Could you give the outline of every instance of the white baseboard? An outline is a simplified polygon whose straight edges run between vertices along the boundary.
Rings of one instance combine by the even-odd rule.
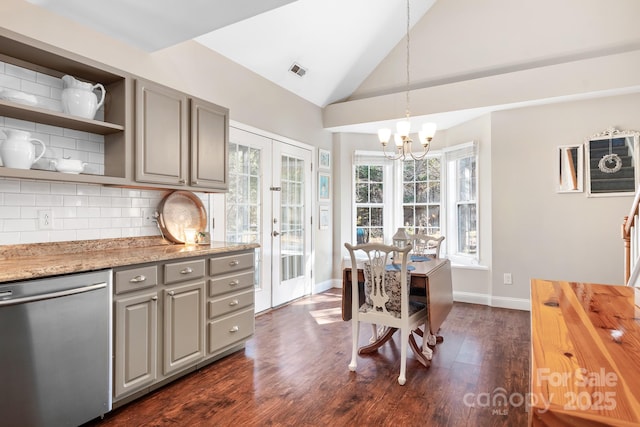
[[[530,311],[531,305],[530,300],[526,299],[519,298],[505,297],[499,297],[493,296],[491,299],[491,306],[496,307],[512,309],[527,311]]]
[[[465,292],[460,292],[454,291],[453,294],[454,301],[491,306],[492,307],[506,308],[519,310],[530,311],[530,301],[526,299],[506,297],[498,297],[485,294]]]
[[[453,291],[453,297],[454,301],[468,303],[484,305],[490,306],[490,299],[489,295],[476,293]]]
[[[321,282],[316,282],[314,286],[313,291],[312,293],[315,294],[323,292],[335,287],[341,288],[342,286],[342,281],[340,280],[335,279],[331,279]]]

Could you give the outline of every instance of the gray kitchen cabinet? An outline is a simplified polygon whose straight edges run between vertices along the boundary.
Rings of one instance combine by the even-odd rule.
[[[141,294],[127,297],[116,297],[115,302],[114,357],[114,395],[116,399],[136,391],[155,382],[157,378],[157,350],[158,296],[156,291],[148,291]]]
[[[136,107],[135,180],[141,183],[158,184],[167,188],[193,189],[197,191],[218,190],[226,190],[228,186],[227,154],[228,150],[228,109],[216,105],[187,95],[178,91],[139,78],[136,82]]]
[[[254,280],[254,251],[249,251],[223,256],[213,257],[209,259],[210,275],[208,290],[207,315],[207,352],[212,355],[222,352],[238,343],[246,340],[254,334]]]
[[[205,352],[204,327],[203,322],[204,314],[205,281],[174,286],[164,290],[164,320],[163,337],[164,375],[171,375],[203,359]]]
[[[254,333],[254,249],[216,255],[194,257],[114,268],[114,407],[122,405],[183,374],[241,348]]]

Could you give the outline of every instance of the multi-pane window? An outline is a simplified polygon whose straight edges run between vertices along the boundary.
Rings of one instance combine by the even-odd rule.
[[[457,252],[464,254],[476,254],[477,250],[477,203],[476,199],[477,191],[476,164],[476,157],[473,155],[455,160],[457,196],[456,204],[457,226]]]
[[[384,167],[380,165],[365,165],[355,165],[355,226],[357,243],[376,242],[383,243],[384,221],[384,182],[385,176],[384,171]]]
[[[439,156],[418,160],[404,160],[403,165],[402,177],[403,197],[402,201],[403,215],[403,225],[408,233],[412,234],[418,231],[431,235],[440,236],[441,232],[440,220],[441,202],[441,161]]]
[[[477,263],[478,256],[477,156],[475,143],[468,143],[431,153],[425,160],[390,161],[379,155],[357,153],[354,171],[354,226],[356,243],[373,242],[391,243],[391,238],[398,228],[404,228],[409,235],[418,231],[431,235],[444,236],[443,249],[449,257],[460,263]]]
[[[229,147],[229,189],[226,200],[227,211],[226,216],[226,240],[233,242],[251,243],[260,242],[260,210],[261,206],[260,175],[259,171],[260,165],[260,150],[230,142]]]

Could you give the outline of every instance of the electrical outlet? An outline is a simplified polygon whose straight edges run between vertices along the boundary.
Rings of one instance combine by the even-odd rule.
[[[156,225],[155,218],[154,213],[155,215],[155,209],[151,208],[143,208],[142,210],[141,208],[142,225],[145,226],[154,226]]]
[[[53,214],[51,210],[38,210],[38,228],[41,230],[49,230],[53,229]]]
[[[507,285],[512,285],[512,274],[510,273],[504,273],[504,284]]]

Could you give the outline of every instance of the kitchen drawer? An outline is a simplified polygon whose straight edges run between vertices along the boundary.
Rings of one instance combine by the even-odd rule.
[[[254,304],[254,289],[246,289],[248,290],[208,301],[208,316],[210,319],[233,312],[234,311],[250,306]]]
[[[211,297],[232,291],[235,291],[254,286],[254,271],[250,270],[242,273],[216,277],[209,280],[209,296]]]
[[[208,352],[213,353],[223,348],[247,338],[253,334],[254,330],[254,309],[252,307],[236,313],[209,322],[208,327]]]
[[[153,266],[137,267],[125,270],[115,272],[115,294],[149,288],[158,285],[158,279],[157,268],[154,264]]]
[[[221,274],[252,268],[254,267],[254,251],[248,252],[238,253],[234,255],[225,256],[210,258],[209,262],[210,264],[210,271],[209,273],[211,276]]]
[[[205,259],[199,259],[198,260],[184,261],[173,263],[164,264],[164,283],[167,284],[205,277]]]

